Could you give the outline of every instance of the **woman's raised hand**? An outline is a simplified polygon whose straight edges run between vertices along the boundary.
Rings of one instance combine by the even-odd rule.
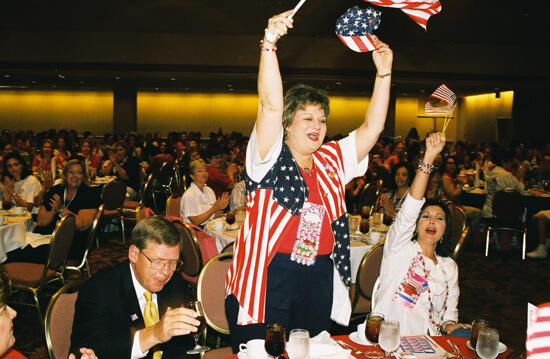
[[[432,163],[437,156],[443,149],[446,142],[445,134],[437,132],[439,133],[432,133],[426,140],[426,149],[424,157],[427,162]]]
[[[289,10],[287,11],[272,17],[268,20],[267,31],[277,36],[273,44],[281,37],[287,34],[289,28],[293,28],[293,19],[287,18],[292,14],[293,10]]]
[[[379,75],[383,75],[386,74],[391,73],[393,58],[393,53],[388,44],[385,43],[378,39],[377,35],[373,35],[374,43],[376,50],[373,51],[373,60]]]

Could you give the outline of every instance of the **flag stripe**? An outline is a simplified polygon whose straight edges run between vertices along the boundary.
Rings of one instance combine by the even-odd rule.
[[[442,8],[439,0],[415,1],[382,0],[363,0],[373,4],[385,7],[399,8],[415,22],[425,29],[430,16],[437,14],[441,11]]]

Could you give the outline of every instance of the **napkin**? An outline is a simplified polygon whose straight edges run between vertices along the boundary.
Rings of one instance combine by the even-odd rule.
[[[51,234],[45,235],[40,234],[31,232],[26,232],[26,239],[25,244],[21,247],[23,248],[29,245],[33,248],[35,248],[41,245],[48,244],[51,242],[52,236]]]
[[[351,350],[344,349],[335,342],[327,331],[323,331],[316,336],[310,339],[310,353],[307,359],[347,359],[351,358]],[[324,344],[333,347],[335,351],[330,350],[330,353],[322,354],[324,353],[317,353],[313,347],[317,345],[320,347]]]

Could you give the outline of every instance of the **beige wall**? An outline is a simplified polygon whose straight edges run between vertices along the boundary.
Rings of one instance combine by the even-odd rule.
[[[257,95],[227,94],[192,94],[149,92],[140,92],[137,99],[138,119],[138,132],[142,133],[159,131],[164,135],[171,131],[201,131],[204,135],[221,127],[225,131],[238,131],[249,136],[251,132],[256,118],[258,103]],[[351,97],[335,97],[330,97],[331,113],[329,117],[328,134],[333,135],[339,133],[346,134],[360,125],[364,119],[365,113],[369,103],[369,98]]]
[[[52,91],[14,90],[0,90],[0,128],[7,128],[14,131],[31,129],[36,132],[51,129],[75,129],[80,133],[90,130],[100,134],[107,132],[112,132],[113,110],[113,92],[75,91]]]
[[[495,93],[486,94],[464,97],[458,107],[458,134],[460,139],[476,142],[484,142],[497,141],[497,118],[512,118],[513,99],[514,91],[501,92],[500,98],[496,98]]]

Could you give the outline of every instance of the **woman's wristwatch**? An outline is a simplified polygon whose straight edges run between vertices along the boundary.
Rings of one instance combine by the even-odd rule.
[[[445,329],[447,325],[452,324],[450,325],[454,325],[458,323],[457,322],[453,320],[447,320],[441,324],[439,329],[440,329],[441,334],[446,335],[450,334],[448,333],[447,333]]]

